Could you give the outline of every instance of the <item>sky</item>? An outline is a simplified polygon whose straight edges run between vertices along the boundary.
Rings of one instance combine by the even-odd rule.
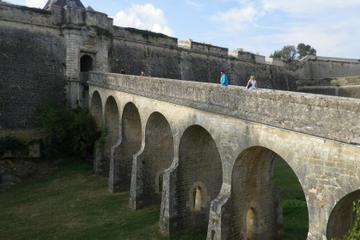
[[[114,19],[114,24],[126,27],[132,27],[159,32],[184,40],[191,39],[198,42],[202,42],[231,49],[240,49],[267,56],[286,45],[296,45],[300,43],[309,44],[316,49],[319,56],[351,58],[360,59],[360,0],[181,0],[130,0],[81,0],[85,6],[90,6],[97,11],[103,12]],[[47,0],[4,0],[11,3],[42,8]]]

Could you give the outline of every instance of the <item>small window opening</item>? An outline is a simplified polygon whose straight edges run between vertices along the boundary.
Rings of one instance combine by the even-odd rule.
[[[160,174],[158,177],[158,193],[161,193],[163,188],[163,174]]]
[[[255,229],[256,225],[255,216],[255,212],[253,208],[251,208],[247,211],[246,220],[246,239],[249,240],[253,240],[255,236]]]
[[[195,211],[199,211],[201,210],[202,200],[202,195],[201,188],[202,187],[198,186],[194,189],[193,195],[194,199],[194,204],[193,202],[194,209]]]
[[[85,55],[81,57],[80,62],[80,71],[83,72],[88,72],[93,70],[93,61],[92,57],[88,55]]]
[[[155,179],[155,183],[154,188],[156,193],[158,194],[162,193],[163,187],[163,181],[164,171],[159,171],[156,175],[154,181]]]

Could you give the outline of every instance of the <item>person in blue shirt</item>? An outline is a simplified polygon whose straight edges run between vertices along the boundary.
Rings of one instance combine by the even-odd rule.
[[[220,84],[225,87],[227,87],[229,84],[229,79],[227,75],[226,75],[224,71],[221,71]]]

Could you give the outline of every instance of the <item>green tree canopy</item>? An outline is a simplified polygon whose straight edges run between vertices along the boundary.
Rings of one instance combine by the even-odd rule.
[[[285,62],[290,62],[294,60],[296,56],[297,52],[295,46],[291,45],[286,45],[288,46],[284,46],[281,50],[276,51],[272,54],[269,56],[273,58],[279,59]]]
[[[298,58],[300,59],[308,55],[312,55],[316,56],[316,50],[312,47],[309,45],[303,44],[305,43],[301,43],[299,44],[298,44],[297,48]]]
[[[290,62],[296,59],[296,58],[300,59],[308,55],[315,55],[316,57],[316,50],[312,47],[303,43],[299,43],[296,48],[294,45],[288,45],[284,46],[281,50],[277,50],[269,56],[276,59],[279,59],[285,62]]]

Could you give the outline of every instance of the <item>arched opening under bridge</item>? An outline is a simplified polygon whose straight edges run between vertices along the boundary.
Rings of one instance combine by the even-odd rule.
[[[343,240],[347,233],[349,232],[353,225],[355,220],[354,203],[360,200],[360,190],[351,193],[342,198],[336,205],[333,209],[330,215],[327,228],[327,238],[333,240]]]
[[[261,240],[266,236],[266,239],[285,239],[302,240],[306,239],[308,230],[308,214],[305,196],[300,183],[297,177],[291,168],[284,159],[274,152],[264,147],[256,146],[245,150],[239,156],[234,165],[232,176],[232,183],[230,205],[229,211],[231,228],[230,239],[238,239]]]
[[[204,229],[204,237],[205,239],[209,216],[209,211],[210,203],[219,193],[222,183],[222,168],[221,159],[215,142],[207,130],[200,126],[194,125],[185,130],[180,142],[179,155],[178,179],[176,188],[177,192],[177,202],[178,222],[180,230],[197,229]]]

